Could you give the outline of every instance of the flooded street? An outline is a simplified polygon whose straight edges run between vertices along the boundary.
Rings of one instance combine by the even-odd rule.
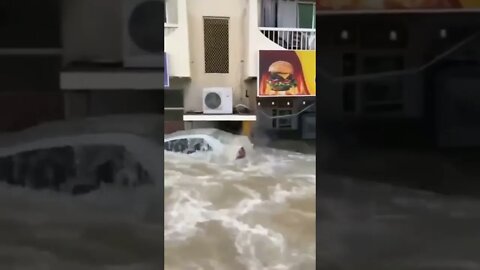
[[[257,149],[247,159],[228,164],[215,163],[171,153],[165,155],[165,270],[227,269],[276,270],[297,269],[302,270],[315,269],[315,156],[264,148]]]
[[[317,227],[318,234],[317,259],[321,270],[367,270],[371,269],[388,270],[468,270],[480,269],[480,260],[478,254],[480,247],[480,200],[474,198],[447,196],[429,192],[396,187],[392,185],[361,181],[351,178],[322,174],[317,176],[319,188],[317,214],[320,218]]]
[[[48,190],[36,190],[9,185],[5,182],[0,182],[0,269],[22,270],[157,270],[163,267],[163,247],[165,243],[165,269],[171,270],[228,269],[300,269],[315,269],[315,156],[264,148],[250,153],[246,159],[233,162],[207,160],[198,155],[192,155],[165,153],[165,181],[156,178],[153,185],[130,187],[103,186],[93,192],[79,196]],[[165,214],[162,206],[165,202]]]
[[[117,189],[110,188],[102,189],[86,195],[76,197],[51,191],[35,191],[1,184],[0,192],[0,269],[19,270],[125,270],[159,270],[162,265],[161,255],[163,243],[162,206],[162,191],[160,186],[131,189]]]
[[[162,247],[165,239],[165,269],[172,270],[237,270],[304,270],[315,269],[315,261],[323,270],[361,270],[365,269],[394,270],[465,270],[480,269],[479,250],[480,203],[478,199],[443,195],[323,173],[315,177],[315,156],[268,148],[256,148],[244,160],[230,161],[212,161],[203,157],[165,152],[165,181],[158,179],[155,184],[136,188],[106,187],[82,196],[20,188],[0,183],[0,269],[25,270],[37,269],[42,270],[162,270]],[[318,234],[319,246],[314,240]],[[165,213],[161,207],[165,202]],[[315,222],[318,214],[319,224]]]

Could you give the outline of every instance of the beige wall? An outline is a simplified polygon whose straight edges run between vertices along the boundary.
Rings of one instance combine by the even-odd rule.
[[[81,60],[104,59],[117,61],[121,61],[122,57],[122,1],[116,0],[62,0],[62,33],[64,53],[64,62],[69,62],[73,60]]]
[[[243,103],[248,105],[248,100],[245,96],[245,90],[248,88],[243,79],[244,63],[245,51],[243,37],[246,32],[244,28],[247,8],[247,0],[230,0],[226,1],[210,0],[204,0],[200,1],[189,1],[187,6],[188,10],[189,35],[191,62],[191,83],[185,93],[185,110],[202,111],[202,89],[206,87],[233,87],[234,91],[234,104]],[[206,74],[204,70],[203,19],[204,16],[230,17],[229,28],[230,73],[226,74]],[[250,96],[253,91],[249,91]]]
[[[171,77],[171,84],[177,84],[178,78],[188,78],[191,76],[190,72],[190,50],[189,31],[187,9],[187,0],[166,0],[167,14],[167,23],[164,28],[165,42],[165,51],[168,56],[168,72]]]

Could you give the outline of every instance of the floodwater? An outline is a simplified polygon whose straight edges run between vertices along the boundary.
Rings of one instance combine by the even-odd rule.
[[[156,184],[133,188],[105,186],[86,195],[78,196],[46,190],[41,191],[12,186],[0,181],[0,269],[21,270],[163,270],[163,247],[165,243],[165,270],[233,269],[269,270],[296,269],[302,270],[315,269],[315,156],[264,148],[258,148],[242,161],[212,162],[199,156],[165,153],[165,179],[157,179]],[[162,207],[165,202],[165,214]]]
[[[81,196],[74,197],[70,195],[49,191],[37,191],[1,184],[0,189],[0,269],[19,270],[89,270],[154,270],[161,269],[161,257],[163,228],[162,223],[163,218],[161,188],[152,186],[130,189],[109,187]]]
[[[104,187],[87,195],[75,196],[49,191],[35,191],[0,183],[0,269],[19,270],[157,270],[163,268],[169,270],[245,270],[304,270],[315,269],[315,261],[322,270],[480,270],[480,199],[448,196],[396,187],[390,185],[369,183],[346,177],[323,174],[315,176],[315,156],[268,148],[255,148],[245,160],[213,162],[199,156],[165,153],[165,180],[158,179],[155,185],[134,188]],[[162,252],[165,243],[165,266]]]
[[[317,176],[319,194],[317,194],[318,204],[317,213],[319,220],[317,227],[318,234],[317,259],[319,269],[326,270],[472,270],[480,269],[480,200],[476,198],[442,195],[431,192],[395,187],[391,185],[360,181],[351,178],[322,174]]]
[[[272,270],[295,269],[302,270],[315,269],[315,156],[265,148],[256,148],[246,160],[223,164],[203,161],[176,154],[166,154],[165,161],[165,270],[211,269],[226,270],[231,269]]]

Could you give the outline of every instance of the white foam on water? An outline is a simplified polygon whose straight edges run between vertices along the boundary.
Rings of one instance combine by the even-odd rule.
[[[323,174],[317,177],[322,181],[319,191],[317,212],[320,217],[318,225],[319,235],[317,260],[321,269],[361,270],[366,269],[416,270],[450,269],[480,269],[480,260],[478,256],[480,231],[480,203],[478,199],[444,195],[368,182]]]
[[[315,158],[285,151],[259,148],[249,152],[246,160],[215,160],[197,155],[193,157],[180,154],[165,153],[165,179],[157,179],[155,185],[127,189],[118,187],[106,186],[88,194],[74,197],[70,195],[51,191],[36,191],[0,183],[0,269],[77,270],[139,270],[162,269],[160,261],[164,237],[167,255],[165,269],[171,270],[208,269],[233,270],[237,269],[268,270],[284,269],[301,270],[314,269],[315,254]],[[161,206],[165,203],[165,214]]]
[[[198,267],[190,269],[246,269],[257,270],[315,269],[315,157],[272,149],[259,148],[248,154],[247,159],[233,162],[213,162],[178,154],[166,153],[165,176],[166,195],[165,216],[165,248],[175,253],[184,260],[170,260],[167,256],[165,269],[188,269],[192,265]],[[310,223],[310,230],[300,227],[290,227],[282,223],[288,224],[288,212],[297,213],[301,223]],[[222,233],[211,233],[207,226],[213,223],[220,225]],[[301,244],[292,242],[291,235],[302,235],[306,237]],[[209,258],[199,255],[204,253],[217,255],[219,259]],[[214,239],[222,242],[222,246],[208,245]],[[203,242],[202,251],[196,249],[198,241]],[[303,206],[292,205],[296,201],[305,201]],[[232,255],[227,252],[229,245],[234,250]]]
[[[0,269],[44,269],[53,270],[60,269],[85,270],[90,269],[97,270],[118,269],[133,270],[160,269],[161,241],[163,212],[161,207],[162,199],[161,189],[157,186],[134,189],[116,189],[112,187],[106,187],[84,196],[73,197],[69,195],[50,191],[37,191],[0,184]]]

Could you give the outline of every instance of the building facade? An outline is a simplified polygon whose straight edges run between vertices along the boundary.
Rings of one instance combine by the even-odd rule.
[[[480,145],[480,123],[479,119],[480,97],[478,89],[480,85],[480,15],[480,1],[388,1],[341,1],[337,2],[318,0],[317,72],[320,89],[318,96],[318,114],[323,127],[335,126],[361,141],[372,143],[384,143],[388,141],[395,145],[428,144],[434,146],[465,146]]]
[[[115,0],[96,1],[92,0],[64,0],[61,5],[62,69],[60,75],[60,87],[65,95],[65,113],[67,118],[72,117],[93,116],[112,113],[162,113],[164,98],[163,94],[164,54],[163,31],[154,26],[162,22],[165,7],[163,1]]]
[[[162,113],[164,100],[163,94],[164,42],[162,29],[154,26],[160,24],[165,13],[163,1],[113,0],[51,0],[43,1],[21,0],[6,0],[0,2],[0,131],[12,131],[22,129],[44,121],[120,113]]]
[[[0,132],[15,131],[35,124],[39,122],[62,118],[64,114],[63,101],[63,96],[59,86],[59,71],[61,67],[61,41],[59,20],[60,16],[60,7],[57,1],[48,0],[41,3],[34,1],[6,1],[0,1]]]
[[[169,87],[165,90],[166,106],[166,115],[171,123],[185,121],[185,128],[208,126],[225,126],[229,122],[247,125],[253,123],[257,127],[269,130],[284,131],[294,137],[298,136],[300,116],[295,114],[313,103],[315,95],[314,77],[315,71],[315,1],[255,0],[233,0],[229,1],[209,0],[200,1],[178,0],[166,0],[165,49],[168,65]],[[304,62],[302,67],[307,66],[310,77],[306,79],[310,84],[311,92],[303,95],[262,95],[259,91],[260,62],[264,60],[261,51],[280,51],[280,58],[284,52],[307,51],[311,53]],[[215,105],[215,97],[210,92],[218,94],[220,103],[227,102],[225,107],[209,108],[209,105]],[[295,115],[289,118],[272,118],[272,116],[286,113]]]
[[[40,3],[30,0],[7,0],[0,2],[1,18],[0,65],[2,86],[0,102],[4,117],[2,130],[17,130],[43,121],[118,113],[163,113],[163,105],[169,131],[187,127],[219,125],[234,126],[251,123],[268,130],[283,132],[289,136],[297,136],[302,122],[298,113],[307,107],[311,124],[313,113],[315,61],[315,1],[259,0],[233,0],[229,1],[209,0],[196,1],[190,0],[50,0]],[[300,85],[311,90],[296,95],[268,94],[260,94],[262,72],[268,72],[269,64],[262,70],[261,63],[275,58],[290,57],[298,55],[291,61],[297,70],[291,76],[301,75]],[[8,113],[13,113],[24,120],[9,121]],[[286,114],[294,114],[294,117],[274,118]],[[157,28],[162,19],[164,24],[164,29]],[[269,52],[279,54],[273,58],[268,56]],[[306,57],[303,51],[311,52]]]

